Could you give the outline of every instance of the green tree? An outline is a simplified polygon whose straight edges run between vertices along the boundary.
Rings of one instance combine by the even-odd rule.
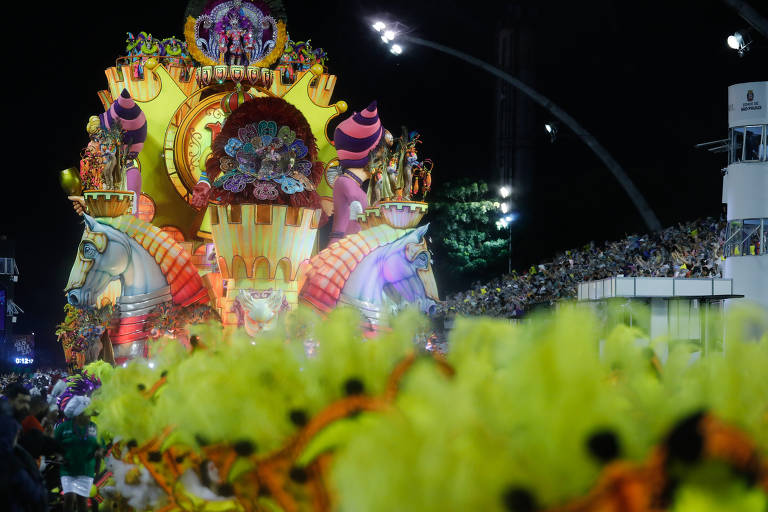
[[[507,232],[498,230],[496,225],[499,215],[498,205],[486,182],[480,181],[462,181],[443,184],[431,198],[429,207],[435,253],[440,267],[447,266],[441,273],[447,275],[457,272],[478,277],[499,266],[502,261],[506,261],[508,251]]]

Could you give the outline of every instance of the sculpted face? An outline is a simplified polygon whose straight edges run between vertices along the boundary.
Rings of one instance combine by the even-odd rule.
[[[431,256],[428,249],[425,237],[428,225],[417,228],[411,232],[403,241],[393,248],[393,253],[387,258],[382,267],[385,282],[391,284],[406,301],[414,304],[418,304],[422,312],[429,313],[433,310],[439,300],[435,281],[431,265]]]
[[[118,243],[110,243],[105,228],[89,216],[84,216],[86,225],[69,278],[65,291],[69,303],[74,306],[81,307],[87,307],[94,306],[96,299],[104,290],[111,281],[117,279],[121,273],[125,271],[129,258],[127,249]]]
[[[411,261],[416,271],[418,276],[424,287],[425,297],[436,302],[439,301],[437,288],[431,265],[431,255],[427,247],[426,239],[422,238],[420,242],[407,244],[406,249],[406,258]]]
[[[106,235],[102,233],[90,231],[86,226],[79,245],[74,265],[71,270],[69,280],[65,289],[65,293],[76,288],[81,288],[85,283],[89,272],[93,266],[95,260],[99,255],[105,251],[108,241]]]

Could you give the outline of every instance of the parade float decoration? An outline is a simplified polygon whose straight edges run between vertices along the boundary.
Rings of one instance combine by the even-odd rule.
[[[187,42],[179,40],[175,37],[170,37],[159,40],[155,39],[152,35],[142,31],[136,36],[129,32],[127,33],[126,46],[126,57],[120,60],[129,62],[132,69],[132,76],[137,79],[144,79],[144,65],[148,59],[163,57],[167,63],[176,66],[182,66],[189,61],[189,55],[187,49]]]
[[[107,302],[102,306],[84,309],[68,304],[64,306],[65,320],[57,326],[56,334],[59,341],[62,345],[68,370],[73,372],[87,363],[99,359],[114,363],[114,356],[109,338],[105,336],[113,314],[113,305]]]
[[[321,48],[313,48],[310,39],[305,42],[288,39],[285,46],[285,50],[280,60],[280,70],[284,81],[288,83],[292,82],[295,78],[297,72],[307,71],[316,64],[321,66],[325,69],[328,58],[326,52]]]
[[[337,77],[326,72],[327,54],[310,43],[288,39],[285,10],[280,0],[190,2],[185,14],[184,38],[156,38],[146,32],[128,33],[124,55],[105,71],[108,88],[97,93],[106,111],[89,119],[86,132],[91,140],[82,153],[79,169],[63,171],[60,182],[85,218],[85,230],[66,290],[69,303],[80,313],[79,323],[86,323],[90,310],[112,304],[115,318],[104,337],[75,335],[76,328],[63,328],[61,338],[80,365],[91,360],[79,354],[104,354],[105,337],[110,337],[116,363],[151,354],[151,340],[163,335],[178,335],[184,342],[183,323],[217,314],[225,327],[242,327],[252,334],[275,327],[278,316],[298,306],[307,270],[312,269],[312,288],[327,257],[317,255],[317,229],[327,216],[320,207],[329,203],[338,160],[327,130],[329,121],[348,109],[344,101],[330,103]],[[377,280],[387,290],[381,311],[399,309],[411,300],[426,312],[437,298],[430,267],[413,247],[424,242],[424,230],[412,234],[427,204],[405,203],[402,194],[379,210],[393,218],[388,228],[368,233],[366,253],[385,243],[393,250],[392,262],[410,264],[413,272]],[[333,256],[350,262],[359,256],[359,248],[345,244],[332,249]],[[368,302],[349,285],[341,303]],[[393,278],[414,289],[400,290],[389,286]],[[405,275],[419,276],[419,286]],[[380,264],[363,267],[382,271]],[[323,312],[338,303],[322,305]]]
[[[410,222],[392,222],[394,216],[386,216],[391,213],[388,209],[386,214],[380,214],[381,224],[365,228],[358,233],[350,235],[326,248],[311,260],[300,295],[301,301],[324,315],[339,305],[351,306],[361,311],[368,329],[375,331],[385,317],[395,314],[405,307],[414,306],[427,313],[432,312],[438,303],[437,289],[431,267],[431,256],[427,247],[425,236],[428,226],[413,229]]]
[[[202,207],[211,199],[218,203],[210,206],[212,232],[222,278],[227,281],[226,294],[221,298],[222,320],[225,325],[237,325],[241,320],[234,312],[235,301],[242,307],[256,307],[255,301],[265,305],[272,295],[281,298],[269,301],[282,308],[282,296],[291,306],[298,303],[297,281],[300,265],[308,261],[314,248],[316,232],[320,220],[319,197],[315,189],[321,179],[324,166],[317,159],[317,145],[309,123],[298,109],[281,98],[266,97],[250,99],[233,111],[213,144],[211,156],[194,191],[193,201]],[[262,314],[259,321],[268,321]]]
[[[114,352],[115,362],[119,364],[136,357],[146,357],[150,351],[147,342],[153,327],[149,320],[158,306],[170,304],[184,307],[208,303],[208,293],[187,252],[165,232],[130,215],[94,218],[84,213],[85,228],[65,292],[70,305],[83,308],[91,308],[110,282],[119,280],[122,292],[115,302],[116,315],[108,333]]]

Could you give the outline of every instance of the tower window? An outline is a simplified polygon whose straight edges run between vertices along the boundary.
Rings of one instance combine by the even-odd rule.
[[[747,126],[745,130],[744,141],[744,161],[759,161],[765,158],[765,147],[763,139],[763,126]]]

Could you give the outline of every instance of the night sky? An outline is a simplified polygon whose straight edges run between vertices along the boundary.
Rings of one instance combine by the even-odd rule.
[[[532,23],[536,36],[533,85],[590,130],[622,165],[665,225],[720,213],[722,156],[695,149],[694,144],[724,138],[727,133],[727,85],[768,79],[768,41],[756,35],[752,50],[743,59],[724,45],[727,35],[748,25],[720,0],[657,2],[586,0],[582,1],[519,2],[536,6]],[[102,111],[96,92],[107,87],[103,71],[124,53],[125,32],[149,31],[157,38],[182,36],[184,2],[143,2],[134,12],[123,3],[75,2],[47,4],[35,21],[35,35],[18,42],[5,66],[6,148],[9,164],[5,172],[1,233],[16,241],[16,258],[20,271],[15,300],[25,310],[14,330],[18,333],[36,331],[39,357],[63,359],[52,331],[62,318],[63,292],[83,227],[58,184],[58,171],[78,163],[80,149],[87,143],[85,125],[88,117]],[[383,2],[286,0],[289,33],[294,40],[312,39],[313,46],[327,49],[330,72],[339,77],[333,100],[345,100],[354,111],[377,99],[382,122],[395,131],[403,124],[422,133],[421,156],[435,160],[434,182],[467,177],[496,181],[498,174],[493,165],[495,79],[468,64],[426,48],[408,47],[401,57],[391,56],[368,26],[377,18],[402,20],[417,36],[450,46],[492,63],[496,60],[494,32],[505,2],[431,0]],[[553,145],[542,126],[552,118],[537,108],[534,128],[536,159],[532,183],[515,237],[517,266],[546,260],[558,250],[644,231],[643,223],[619,185],[590,151],[564,131]],[[752,6],[768,17],[768,3],[752,0]],[[437,283],[444,289],[455,289],[458,283]]]

